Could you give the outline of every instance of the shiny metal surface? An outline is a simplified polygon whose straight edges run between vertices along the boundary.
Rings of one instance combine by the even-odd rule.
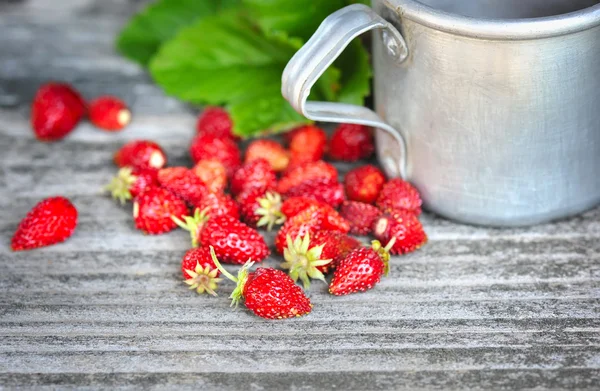
[[[578,213],[600,202],[600,77],[600,3],[588,0],[546,0],[510,1],[515,7],[501,6],[476,9],[471,2],[441,0],[374,0],[373,9],[399,30],[408,47],[408,58],[400,64],[389,56],[380,35],[374,35],[374,53],[376,112],[403,135],[405,147],[387,133],[377,131],[378,153],[388,174],[393,175],[399,172],[389,160],[392,155],[400,163],[405,156],[405,177],[419,188],[428,209],[455,220],[482,225],[508,226],[533,224]],[[486,0],[488,4],[505,2]],[[356,122],[351,115],[345,121]],[[499,15],[489,14],[497,8]],[[513,13],[505,20],[507,10]],[[573,12],[562,14],[565,9]]]

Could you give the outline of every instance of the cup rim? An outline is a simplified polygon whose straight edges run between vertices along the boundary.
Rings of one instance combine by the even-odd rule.
[[[390,8],[395,9],[402,17],[427,26],[453,34],[476,38],[503,40],[527,40],[545,38],[570,34],[586,30],[600,25],[600,3],[574,12],[552,16],[534,18],[512,19],[493,19],[477,18],[451,13],[434,8],[414,0],[384,0]]]

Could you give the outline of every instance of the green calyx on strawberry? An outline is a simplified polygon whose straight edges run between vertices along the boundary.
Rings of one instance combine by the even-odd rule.
[[[105,186],[104,190],[111,193],[112,197],[117,200],[123,205],[128,201],[132,199],[133,197],[130,190],[131,186],[134,185],[137,179],[137,176],[133,175],[133,169],[130,167],[122,167],[118,172],[117,176],[113,178],[109,184]]]
[[[384,276],[387,276],[389,272],[390,251],[397,239],[392,238],[385,247],[377,240],[374,240],[370,243],[372,244],[372,248],[379,256],[381,260],[384,264]]]
[[[183,220],[175,216],[171,217],[174,222],[180,227],[185,230],[190,232],[192,247],[197,248],[199,245],[199,239],[201,231],[204,225],[209,218],[207,212],[208,208],[201,211],[197,208],[195,211],[193,216],[182,216]]]
[[[284,269],[289,269],[289,275],[295,282],[299,279],[302,281],[305,289],[310,288],[310,279],[318,279],[325,282],[324,274],[318,268],[330,264],[333,259],[321,259],[321,255],[325,244],[310,248],[310,234],[308,233],[303,237],[297,236],[293,242],[289,234],[286,238],[288,247],[284,249],[284,256],[285,262],[280,265]]]
[[[198,262],[194,270],[185,269],[185,271],[191,278],[185,280],[184,282],[197,292],[199,294],[206,292],[214,296],[217,296],[216,290],[218,286],[218,283],[222,281],[222,279],[218,278],[219,274],[219,269],[214,269],[209,266],[204,267]]]
[[[271,192],[267,192],[263,198],[258,199],[259,207],[255,212],[260,218],[257,223],[258,227],[266,226],[269,231],[273,228],[274,225],[280,225],[284,223],[286,219],[285,215],[281,212],[282,202],[281,196],[277,193]]]
[[[217,257],[213,246],[210,246],[210,251],[212,260],[217,267],[218,272],[219,271],[229,279],[237,284],[236,288],[235,288],[230,296],[232,300],[231,306],[237,307],[239,303],[244,296],[244,288],[248,279],[249,273],[249,269],[253,266],[254,262],[250,261],[246,262],[238,272],[237,277],[234,276],[230,273],[222,266]]]

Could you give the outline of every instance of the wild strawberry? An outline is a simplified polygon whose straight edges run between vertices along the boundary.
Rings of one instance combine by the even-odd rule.
[[[245,191],[238,196],[238,202],[240,205],[242,220],[251,227],[266,227],[270,232],[275,224],[279,225],[285,223],[285,217],[281,211],[281,207],[282,203],[280,195],[274,192],[260,188],[252,188]]]
[[[347,256],[352,251],[357,248],[361,247],[361,242],[354,238],[338,231],[319,231],[311,236],[310,246],[322,246],[323,250],[321,254],[321,258],[326,259],[332,259],[332,262],[326,265],[318,267],[321,272],[326,273],[334,269],[339,261]]]
[[[267,189],[274,188],[277,183],[276,175],[268,162],[264,159],[258,159],[245,164],[238,170],[234,174],[231,181],[230,189],[233,195],[237,195],[246,190],[253,188],[260,188]]]
[[[366,165],[350,170],[345,176],[344,181],[346,194],[349,200],[372,204],[376,201],[386,181],[386,179],[382,171],[373,165]]]
[[[369,235],[372,231],[373,222],[380,216],[382,212],[379,209],[372,205],[353,201],[347,201],[342,204],[340,211],[340,215],[350,223],[350,233],[357,235]]]
[[[234,138],[232,131],[233,124],[229,114],[223,109],[219,107],[206,107],[203,112],[199,115],[196,127],[198,134],[207,134],[219,138]]]
[[[302,281],[305,289],[310,288],[310,279],[318,279],[325,282],[324,274],[318,269],[331,263],[333,259],[326,259],[322,258],[321,254],[323,250],[323,245],[311,246],[310,235],[308,232],[304,237],[298,236],[293,240],[288,234],[286,238],[287,247],[283,249],[285,262],[281,264],[281,268],[285,270],[289,270],[289,275],[295,283],[299,279]]]
[[[169,167],[159,170],[157,175],[158,181],[162,187],[166,188],[192,205],[196,207],[200,205],[203,197],[209,193],[207,187],[192,171],[185,167]]]
[[[157,170],[151,169],[137,169],[130,167],[122,167],[117,174],[105,188],[106,191],[110,192],[113,198],[119,200],[122,205],[150,187],[159,185],[157,178]]]
[[[313,198],[318,201],[332,206],[333,207],[337,207],[344,201],[345,197],[343,185],[330,179],[318,178],[318,179],[306,181],[289,189],[284,195],[287,197],[304,197]]]
[[[157,143],[146,140],[135,140],[127,143],[116,152],[114,156],[114,161],[117,166],[122,167],[128,166],[139,169],[162,169],[166,164],[167,158],[163,150]]]
[[[176,223],[172,220],[172,215],[181,218],[189,212],[185,201],[166,189],[158,187],[152,187],[140,194],[134,199],[133,210],[133,215],[136,228],[148,234],[154,235],[169,232],[177,227]]]
[[[422,201],[419,193],[410,183],[398,178],[394,178],[384,185],[377,200],[376,204],[382,211],[386,212],[400,210],[407,210],[419,215],[421,212]]]
[[[321,179],[326,180],[337,181],[338,175],[337,169],[334,166],[323,161],[316,161],[303,164],[290,170],[283,176],[278,185],[278,191],[281,195],[287,193],[290,189],[307,181]]]
[[[73,233],[77,225],[78,212],[71,202],[66,198],[60,196],[45,199],[36,204],[27,214],[25,218],[21,221],[11,241],[11,247],[13,251],[31,250],[32,249],[51,245],[62,242],[69,238]]]
[[[130,123],[131,119],[131,112],[123,101],[118,98],[111,96],[102,96],[89,103],[89,117],[91,122],[98,128],[110,131],[117,131],[122,129]]]
[[[384,249],[378,241],[372,241],[372,248],[359,248],[352,251],[344,258],[338,262],[329,289],[330,293],[336,295],[344,295],[368,290],[374,287],[380,280],[382,275],[387,275],[389,268],[389,250],[393,244],[393,240]]]
[[[225,262],[237,264],[243,264],[250,259],[260,262],[268,256],[270,252],[263,238],[257,231],[238,221],[230,216],[220,216],[210,219],[205,223],[200,235],[200,241],[203,246],[213,246],[218,256]]]
[[[248,270],[254,262],[247,262],[239,271],[236,278],[225,270],[216,257],[215,251],[211,246],[211,253],[214,262],[223,275],[238,284],[230,296],[233,305],[237,305],[243,298],[246,307],[260,317],[268,319],[280,319],[303,316],[311,312],[312,305],[300,287],[296,285],[292,279],[282,271],[271,268],[258,268],[254,273]]]
[[[54,82],[42,85],[38,90],[33,100],[31,112],[31,122],[34,133],[37,139],[41,141],[54,141],[62,139],[73,130],[85,114],[86,109],[84,101],[76,90],[67,84]]]
[[[274,140],[263,139],[252,141],[247,148],[245,156],[245,163],[247,163],[259,159],[264,159],[268,161],[274,171],[279,172],[284,171],[288,166],[290,159],[289,152],[285,150],[283,146]]]
[[[275,242],[276,248],[279,253],[283,253],[283,250],[287,244],[287,238],[288,234],[294,241],[297,236],[304,236],[308,233],[313,234],[320,230],[324,230],[337,231],[345,233],[349,232],[349,225],[331,206],[312,206],[286,221],[282,228],[278,231]]]
[[[222,279],[218,278],[221,274],[212,259],[209,248],[204,247],[202,248],[195,248],[187,251],[182,260],[182,270],[185,282],[190,288],[195,290],[199,294],[206,292],[217,297],[216,291],[218,284]]]
[[[395,239],[395,243],[391,249],[391,254],[404,254],[412,252],[423,246],[427,241],[427,237],[420,222],[415,214],[406,210],[398,210],[384,215],[375,220],[373,224],[373,234],[377,239],[385,242],[390,240]]]
[[[283,202],[281,207],[281,211],[285,217],[285,218],[289,219],[293,217],[307,209],[312,206],[322,206],[326,204],[309,197],[290,197]]]
[[[372,129],[366,126],[353,124],[342,124],[337,127],[332,136],[329,145],[329,155],[332,159],[351,162],[368,158],[374,153],[374,145]]]
[[[224,191],[227,186],[227,172],[222,163],[217,160],[201,160],[192,168],[192,172],[202,180],[206,185],[211,193],[220,193]]]
[[[314,162],[322,159],[324,154],[327,143],[327,137],[324,130],[312,125],[308,125],[292,130],[289,135],[289,146],[291,157],[290,164],[295,167],[307,162]]]
[[[220,161],[226,169],[228,177],[231,177],[241,164],[240,151],[235,141],[229,138],[220,138],[210,134],[200,134],[194,138],[190,147],[190,153],[192,158],[196,163],[202,160],[214,159]]]

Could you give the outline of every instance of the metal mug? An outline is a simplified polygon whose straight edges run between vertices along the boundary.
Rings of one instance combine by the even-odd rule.
[[[342,9],[327,17],[314,35],[293,58],[284,71],[282,93],[296,110],[312,120],[363,124],[375,127],[378,157],[388,176],[401,176],[415,184],[420,191],[426,208],[438,214],[458,221],[480,225],[513,226],[534,224],[579,213],[600,203],[600,0],[374,0],[372,8],[356,4]],[[373,39],[374,90],[376,113],[367,108],[345,104],[307,101],[311,87],[353,39],[370,30],[378,30]]]

